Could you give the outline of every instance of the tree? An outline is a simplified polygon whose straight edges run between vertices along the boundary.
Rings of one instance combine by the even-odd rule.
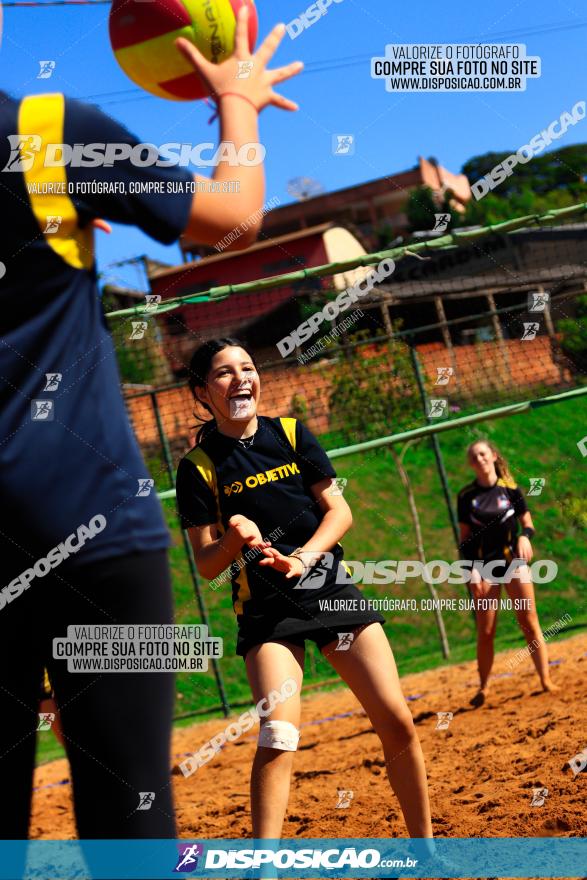
[[[429,186],[420,186],[410,192],[405,208],[405,212],[409,222],[411,231],[432,230],[435,225],[435,213],[450,213],[454,211],[452,205],[453,194],[451,190],[446,189],[440,198]]]
[[[478,201],[474,199],[468,204],[463,225],[474,224],[486,225],[529,214],[542,213],[550,209],[564,207],[587,200],[587,184],[584,179],[585,169],[587,165],[587,144],[576,144],[554,151],[546,152],[536,156],[528,162],[515,165],[512,174]],[[463,165],[462,171],[473,185],[516,151],[490,152],[472,158]]]
[[[581,372],[585,372],[587,368],[587,294],[577,297],[576,304],[576,313],[574,318],[566,318],[557,322],[557,330],[562,334],[561,345],[564,352]]]

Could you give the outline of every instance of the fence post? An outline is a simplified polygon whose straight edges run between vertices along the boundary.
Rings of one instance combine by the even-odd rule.
[[[201,591],[199,580],[192,547],[185,529],[180,529],[184,547],[199,609],[203,624],[210,630],[208,614]],[[175,485],[173,464],[170,447],[164,429],[157,397],[157,390],[149,391],[155,417],[171,488]],[[217,660],[212,659],[212,665],[220,700],[225,717],[230,714],[230,708],[224,686],[222,675]]]
[[[460,542],[460,534],[456,515],[452,501],[448,480],[439,441],[436,433],[431,435],[431,441],[444,496],[451,524],[456,545],[458,546]],[[411,334],[410,354],[416,379],[420,394],[425,415],[428,423],[431,423],[431,419],[428,414],[427,409],[427,398],[421,369],[416,349],[414,334]]]

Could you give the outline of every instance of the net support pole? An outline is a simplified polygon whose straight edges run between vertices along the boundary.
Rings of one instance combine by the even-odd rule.
[[[185,552],[198,606],[203,624],[210,630],[209,618],[202,594],[192,547],[187,533],[184,529],[180,529]],[[149,392],[157,426],[171,488],[175,485],[173,464],[171,452],[163,424],[157,397],[157,390]],[[230,713],[230,708],[226,694],[222,675],[217,660],[212,658],[212,667],[223,712],[226,718]]]
[[[450,488],[439,441],[436,433],[431,434],[431,442],[436,462],[438,472],[451,524],[456,545],[459,546],[460,538],[458,524],[454,508],[452,504]],[[431,424],[431,419],[428,415],[427,408],[427,397],[422,373],[416,349],[414,337],[409,348],[415,376],[418,386],[425,416],[428,423]]]

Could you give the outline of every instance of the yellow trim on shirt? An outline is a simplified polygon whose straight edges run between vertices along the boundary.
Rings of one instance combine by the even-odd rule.
[[[94,264],[93,228],[90,224],[84,229],[80,229],[77,211],[67,192],[68,184],[65,165],[44,167],[48,144],[64,144],[64,125],[65,103],[63,94],[26,96],[20,103],[18,118],[18,132],[21,138],[20,151],[22,165],[26,167],[32,155],[33,159],[29,169],[23,171],[30,206],[48,245],[69,265],[76,269],[90,269]],[[60,218],[57,229],[53,232],[46,232],[49,217]],[[41,147],[35,152],[28,146],[35,134],[41,137]],[[55,192],[42,191],[46,184],[52,184]]]
[[[296,450],[296,419],[288,417],[280,417],[280,422],[288,440],[294,451]]]

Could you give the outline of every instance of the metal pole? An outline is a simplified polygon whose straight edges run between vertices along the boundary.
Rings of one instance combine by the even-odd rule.
[[[186,531],[181,529],[182,539],[199,609],[203,624],[210,630],[209,618],[201,590],[192,546]],[[172,489],[174,486],[174,473],[172,457],[168,441],[164,429],[157,397],[157,391],[153,390],[150,394],[151,399],[161,443],[167,471]],[[212,666],[220,699],[225,717],[230,714],[230,708],[226,694],[222,676],[217,659],[212,659]]]
[[[460,541],[460,533],[456,514],[452,503],[452,499],[445,467],[439,441],[435,433],[431,435],[431,442],[435,457],[438,471],[448,512],[457,548]],[[432,423],[427,411],[427,398],[422,373],[417,354],[414,337],[410,346],[410,353],[414,371],[420,394],[425,415],[428,423]]]

